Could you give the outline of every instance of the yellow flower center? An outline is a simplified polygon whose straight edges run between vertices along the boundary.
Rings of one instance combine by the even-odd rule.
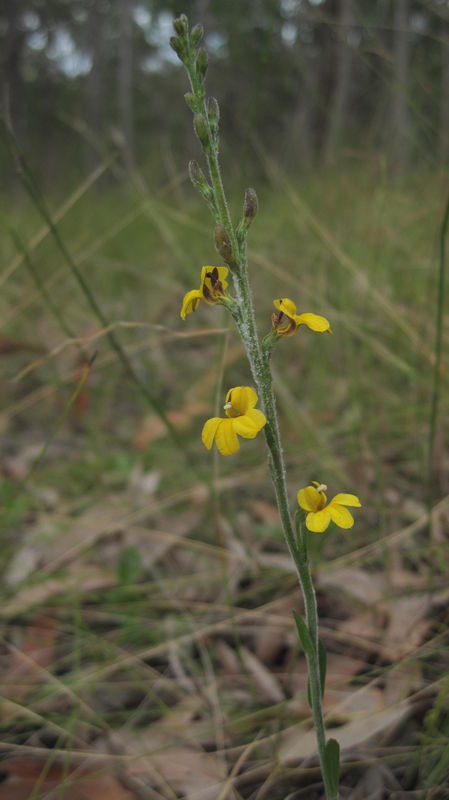
[[[206,272],[203,282],[202,287],[203,296],[208,302],[213,303],[217,302],[219,298],[225,295],[225,291],[222,283],[219,278],[218,268],[214,267],[211,271]]]
[[[237,409],[233,407],[231,402],[229,402],[224,405],[224,409],[226,413],[229,418],[235,418],[243,415],[242,414],[238,409]]]

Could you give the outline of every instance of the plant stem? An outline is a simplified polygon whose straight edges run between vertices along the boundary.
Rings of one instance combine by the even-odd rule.
[[[312,658],[307,657],[312,705],[312,713],[315,727],[320,761],[327,800],[337,800],[337,796],[331,792],[324,759],[326,739],[322,705],[322,690],[319,670],[318,631],[318,616],[315,591],[312,582],[306,549],[299,545],[291,518],[286,480],[286,474],[276,408],[276,402],[269,360],[263,353],[258,335],[249,281],[246,255],[239,252],[239,271],[233,274],[240,310],[240,314],[236,320],[252,371],[262,402],[267,421],[264,431],[269,454],[270,470],[285,539],[289,551],[296,568],[305,606],[306,622],[312,640],[314,653]],[[218,207],[227,207],[222,181],[215,177],[220,175],[218,159],[215,155],[214,161],[216,168],[210,174],[216,202]]]
[[[239,244],[230,214],[221,176],[218,154],[218,137],[212,133],[209,121],[203,85],[199,82],[195,69],[194,54],[189,44],[189,57],[185,63],[195,100],[195,110],[205,118],[209,139],[206,146],[201,142],[208,165],[210,179],[217,211],[217,223],[224,226],[232,247],[232,273],[237,299],[237,310],[233,315],[241,336],[267,421],[264,430],[269,456],[270,470],[286,544],[296,568],[304,601],[306,622],[313,646],[313,653],[306,656],[308,665],[312,711],[317,740],[319,756],[327,800],[338,800],[338,794],[331,790],[325,762],[326,737],[322,706],[322,692],[319,663],[318,617],[316,599],[306,549],[296,534],[290,511],[282,446],[276,408],[276,402],[268,355],[262,348],[258,334],[249,279],[246,252],[246,240]]]

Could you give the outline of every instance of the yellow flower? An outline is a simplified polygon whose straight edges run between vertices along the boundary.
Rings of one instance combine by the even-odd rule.
[[[362,507],[358,497],[352,494],[343,493],[337,494],[328,504],[326,494],[327,486],[314,481],[312,485],[303,488],[298,491],[297,499],[301,508],[308,512],[306,519],[306,526],[310,532],[320,533],[324,532],[330,524],[331,520],[338,526],[345,529],[351,528],[354,524],[354,519],[352,515],[344,506],[358,507]]]
[[[228,272],[228,268],[223,266],[216,267],[210,266],[203,266],[201,274],[201,285],[199,289],[189,291],[184,297],[180,316],[185,321],[186,315],[195,312],[201,299],[211,305],[218,303],[226,293],[227,284],[226,279]]]
[[[244,438],[253,439],[266,423],[266,419],[263,413],[255,407],[258,401],[257,393],[250,387],[235,387],[228,391],[224,407],[227,419],[215,417],[207,420],[202,431],[202,441],[207,449],[211,449],[214,439],[219,452],[224,456],[231,455],[239,450],[239,443],[237,434]]]
[[[294,302],[288,298],[274,300],[274,304],[279,313],[273,313],[272,318],[273,326],[278,336],[289,336],[294,334],[299,326],[305,325],[315,332],[327,332],[332,333],[329,322],[325,317],[312,313],[305,313],[298,315],[296,313],[296,306]]]

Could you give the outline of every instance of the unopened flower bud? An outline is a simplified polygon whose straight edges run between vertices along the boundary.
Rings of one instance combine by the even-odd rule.
[[[214,233],[216,249],[229,266],[233,264],[233,254],[232,245],[228,233],[223,225],[220,224],[215,227]]]
[[[172,36],[169,41],[171,47],[175,52],[181,60],[183,60],[184,52],[184,47],[182,41],[176,36]]]
[[[218,130],[218,124],[220,116],[220,112],[218,103],[215,97],[209,97],[207,103],[207,110],[209,122],[211,128],[214,133]]]
[[[190,179],[194,186],[202,189],[206,186],[209,187],[207,180],[203,172],[198,164],[195,160],[190,160],[188,167],[189,175]]]
[[[193,94],[189,92],[188,92],[184,94],[184,98],[188,107],[189,107],[192,112],[195,112],[195,105],[196,107],[195,99]]]
[[[207,51],[203,48],[201,48],[198,53],[197,58],[196,67],[197,65],[197,73],[200,80],[203,80],[206,74],[208,65],[208,56]]]
[[[176,33],[180,36],[184,36],[188,31],[188,20],[185,14],[181,14],[178,18],[174,19],[173,24],[174,29]]]
[[[194,47],[198,45],[201,40],[203,36],[204,30],[202,25],[198,24],[193,27],[193,28],[190,35],[191,43]]]
[[[194,128],[197,135],[206,153],[210,150],[210,138],[208,126],[204,115],[200,114],[194,114]]]
[[[214,216],[216,215],[216,210],[213,191],[203,172],[196,161],[193,160],[189,162],[188,168],[190,180],[195,188],[198,189],[206,201],[210,209]]]
[[[252,222],[258,211],[258,202],[257,195],[254,189],[248,188],[245,193],[242,218],[236,230],[236,237],[239,245],[243,245],[246,241],[247,235]]]
[[[253,220],[257,213],[258,209],[258,200],[256,192],[253,188],[248,188],[245,194],[243,214],[244,217],[248,222]]]

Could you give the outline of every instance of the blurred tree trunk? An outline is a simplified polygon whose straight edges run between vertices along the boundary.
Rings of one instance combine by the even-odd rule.
[[[336,52],[336,75],[331,105],[329,123],[325,148],[325,155],[326,161],[330,162],[334,160],[341,145],[348,113],[351,89],[351,74],[353,63],[353,56],[352,49],[348,41],[351,29],[354,24],[354,17],[352,7],[352,0],[340,0],[338,18],[338,44]]]
[[[439,133],[440,157],[442,164],[447,164],[449,157],[449,35],[441,42],[441,83],[440,106],[440,131]]]
[[[292,149],[292,163],[295,168],[306,168],[314,161],[314,134],[316,111],[316,98],[318,94],[318,66],[311,53],[306,51],[302,58],[302,80],[299,97],[291,119],[291,126],[287,140],[287,146]]]
[[[394,5],[394,69],[392,123],[393,129],[394,158],[396,168],[401,174],[406,166],[408,154],[408,104],[410,73],[410,49],[408,29],[408,20],[409,4],[408,0],[395,0]]]
[[[25,40],[23,28],[20,24],[20,18],[22,10],[21,5],[17,0],[7,0],[3,9],[5,13],[7,34],[4,38],[3,46],[0,52],[0,66],[2,78],[2,109],[10,118],[19,141],[23,142],[26,127],[25,110],[23,99],[23,84],[21,74],[21,65]]]
[[[94,146],[94,152],[88,143],[87,161],[90,169],[98,164],[98,155],[94,154],[95,150],[101,149],[103,145],[104,123],[104,101],[105,89],[104,85],[105,77],[104,71],[105,53],[104,20],[97,0],[91,0],[88,17],[87,28],[87,48],[92,61],[92,65],[86,80],[87,122],[89,133]]]
[[[119,19],[120,27],[118,73],[118,100],[120,129],[122,133],[125,163],[129,172],[133,170],[135,162],[134,124],[133,81],[133,3],[129,0],[119,0]]]

